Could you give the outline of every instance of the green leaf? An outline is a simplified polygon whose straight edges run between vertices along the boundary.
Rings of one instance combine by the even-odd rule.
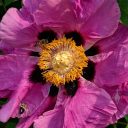
[[[10,119],[6,124],[6,128],[16,128],[17,122],[18,124],[18,119],[16,118],[12,119]]]
[[[8,99],[7,98],[3,98],[1,99],[0,100],[0,105],[2,105],[6,103]]]
[[[22,0],[0,0],[0,20],[1,20],[3,16],[9,8],[13,7],[19,9],[22,7]],[[0,52],[0,54],[1,54],[1,53]]]
[[[0,128],[16,128],[16,126],[19,120],[18,118],[13,118],[15,119],[11,118],[8,122],[4,123],[0,122]]]
[[[125,119],[128,123],[128,115],[127,116],[126,114]]]
[[[117,128],[115,123],[114,125],[110,125],[107,127],[105,128]]]
[[[4,127],[5,125],[5,124],[1,122],[0,123],[0,128],[6,128]]]
[[[5,9],[3,5],[0,5],[0,21],[5,13]],[[0,53],[1,53],[1,52],[0,51]]]
[[[20,9],[22,6],[22,1],[21,0],[17,0],[16,2],[16,0],[12,2],[5,7],[8,9],[12,7],[14,7]]]
[[[4,4],[3,3],[2,0],[0,0],[0,6]]]
[[[6,126],[6,128],[15,128],[16,127],[16,123],[10,122],[8,122]]]
[[[121,12],[121,20],[123,24],[128,25],[128,0],[117,0],[119,4]]]
[[[4,5],[7,6],[11,3],[15,1],[13,0],[3,0]]]

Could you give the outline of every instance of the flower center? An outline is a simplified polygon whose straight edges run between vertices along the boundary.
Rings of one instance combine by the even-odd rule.
[[[69,51],[62,51],[54,55],[52,63],[52,65],[54,68],[54,70],[62,75],[64,75],[62,74],[68,72],[73,65],[73,61],[74,63],[73,58],[73,57]]]
[[[87,67],[88,63],[88,59],[85,55],[84,52],[84,48],[81,46],[76,46],[74,41],[71,39],[62,38],[58,40],[53,40],[51,43],[47,44],[43,44],[41,45],[42,51],[41,51],[39,60],[38,64],[40,68],[40,69],[44,70],[42,72],[43,77],[45,77],[47,81],[57,86],[65,84],[67,82],[72,81],[78,78],[82,75],[82,71],[84,67]]]

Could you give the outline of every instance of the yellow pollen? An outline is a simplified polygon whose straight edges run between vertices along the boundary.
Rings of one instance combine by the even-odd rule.
[[[48,44],[42,44],[41,49],[42,47],[42,50],[40,54],[40,57],[38,62],[39,68],[43,70],[42,74],[44,78],[45,77],[47,81],[57,86],[64,85],[64,84],[74,80],[78,78],[82,75],[82,71],[84,67],[87,67],[88,63],[88,58],[85,56],[84,49],[82,46],[76,46],[74,41],[71,39],[66,39],[65,37],[58,40],[54,40],[50,43]]]
[[[68,71],[70,71],[68,70],[72,67],[74,60],[73,62],[73,58],[70,52],[66,51],[62,51],[54,55],[52,63],[52,65],[54,68],[54,70],[62,75],[64,74],[62,73],[66,73]]]

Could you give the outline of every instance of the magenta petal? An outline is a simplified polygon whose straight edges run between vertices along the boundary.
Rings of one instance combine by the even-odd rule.
[[[128,79],[128,43],[125,43],[126,44],[121,44],[110,54],[108,58],[107,58],[103,61],[100,62],[96,64],[96,69],[95,80],[94,80],[96,84],[102,86],[102,87],[105,86],[118,85],[123,83],[127,81]],[[127,42],[127,40],[125,41]]]
[[[43,128],[50,128],[48,127],[53,128],[63,128],[64,119],[65,113],[65,107],[62,105],[66,104],[67,101],[71,99],[67,97],[69,96],[65,95],[65,92],[63,86],[60,90],[61,90],[58,95],[57,99],[56,104],[53,110],[47,111],[42,114],[42,116],[40,116],[36,119],[34,121],[34,128],[41,128],[43,125]]]
[[[6,98],[10,96],[12,92],[13,91],[7,90],[4,90],[0,91],[0,98]]]
[[[120,10],[119,8],[116,0],[112,0],[108,2],[108,0],[104,0],[104,1],[99,0],[98,2],[98,0],[94,2],[98,3],[95,5],[99,7],[98,8],[97,7],[91,16],[90,14],[90,16],[87,20],[83,26],[82,24],[81,31],[82,32],[88,37],[86,38],[98,39],[110,36],[111,35],[114,33],[118,26],[119,21],[120,17]],[[93,8],[90,8],[90,10],[93,10]]]
[[[51,96],[47,97],[43,100],[42,101],[41,103],[33,114],[29,117],[20,121],[17,126],[16,128],[26,128],[30,127],[34,120],[38,118],[40,115],[46,111],[53,109],[56,101],[56,97],[49,97]]]
[[[0,49],[2,53],[2,54],[6,54],[11,53],[13,49],[12,46],[6,43],[2,40],[0,42]]]
[[[58,108],[57,108],[48,112],[44,113],[43,116],[41,116],[37,119],[34,121],[34,128],[42,128],[40,127],[47,128],[63,128],[64,116],[64,108],[62,107]]]
[[[6,43],[5,47],[7,44],[8,46],[13,48],[18,47],[24,47],[30,45],[28,46],[34,45],[34,44],[37,39],[37,29],[35,25],[34,25],[30,19],[28,21],[25,16],[27,15],[22,15],[26,13],[23,13],[14,8],[10,8],[12,9],[9,9],[5,15],[4,15],[2,20],[0,24],[0,36],[2,41],[3,39],[5,44]]]
[[[73,7],[74,2],[70,0],[43,0],[45,1],[41,1],[40,5],[38,9],[38,10],[35,11],[35,13],[33,13],[35,21],[38,25],[44,24],[42,25],[54,28],[61,28],[60,31],[63,31],[62,28],[65,29],[66,26],[67,29],[71,28],[76,25],[76,17],[74,12]]]
[[[113,99],[116,104],[118,108],[118,110],[116,114],[116,120],[121,118],[128,114],[128,93],[127,95],[128,89],[128,82],[124,82],[126,83],[123,83],[115,94],[115,97],[114,95]]]
[[[128,43],[128,33],[127,35],[128,31],[128,28],[125,26],[121,24],[119,24],[117,31],[111,36],[107,38],[103,39],[96,43],[96,46],[98,46],[100,50],[100,52],[106,52],[115,50],[115,47],[116,49],[119,45],[123,44]]]
[[[35,22],[39,25],[43,24],[45,26],[43,27],[48,27],[52,28],[61,34],[68,31],[73,31],[75,30],[81,33],[84,38],[85,38],[86,42],[91,41],[91,43],[103,38],[107,37],[113,34],[117,28],[120,18],[120,10],[119,8],[116,0],[112,0],[108,2],[107,0],[89,0],[91,1],[83,0],[73,0],[75,1],[69,0],[55,0],[57,1],[51,0],[46,0],[42,1],[38,0],[37,2],[29,0],[30,1],[24,0],[24,3],[29,10],[33,14]],[[32,3],[33,4],[35,5],[33,7]]]
[[[25,104],[27,107],[26,111],[22,114],[19,114],[20,106],[17,107],[17,113],[15,113],[14,112],[13,117],[20,117],[24,118],[29,116],[36,111],[36,110],[43,100],[48,96],[50,88],[50,85],[46,84],[42,85],[43,84],[33,84],[32,88],[29,89],[29,91],[22,100],[21,103]]]
[[[64,127],[79,128],[86,128],[84,127],[93,128],[99,128],[97,127],[103,128],[108,125],[111,121],[111,118],[114,113],[116,113],[116,107],[111,98],[103,89],[99,88],[92,84],[84,80],[83,80],[81,81],[80,82],[80,86],[75,95],[67,105],[65,111]]]
[[[0,90],[6,90],[4,89],[14,90],[8,102],[4,105],[3,105],[1,110],[0,111],[0,121],[5,122],[12,116],[12,114],[16,112],[17,111],[15,111],[20,102],[26,94],[30,87],[31,87],[31,83],[28,80],[29,74],[30,76],[30,71],[32,70],[33,66],[37,61],[37,59],[32,57],[25,56],[12,54],[13,55],[1,55],[0,58],[0,70],[1,74],[0,77],[0,81],[1,87],[0,85]],[[11,105],[11,109],[10,107]]]
[[[34,124],[35,128],[41,128],[39,127],[48,128],[86,128],[84,127],[93,128],[99,128],[97,127],[103,128],[109,124],[111,121],[112,123],[112,117],[116,112],[116,107],[108,93],[102,89],[97,87],[93,84],[89,82],[88,82],[81,78],[79,85],[79,87],[76,93],[73,97],[69,97],[65,95],[65,91],[62,89],[63,90],[59,93],[56,105],[54,109],[50,111],[43,113],[44,114],[37,119],[36,119]]]
[[[13,55],[9,54],[11,55],[1,55],[0,58],[0,83],[1,87],[0,85],[0,90],[8,89],[13,90],[15,90],[17,87],[19,83],[22,78],[22,76],[24,72],[24,70],[32,68],[33,66],[37,61],[37,59],[32,57],[25,56],[12,54]]]
[[[26,79],[27,76],[25,76],[29,74],[27,74],[27,70],[23,77],[19,85],[18,86],[17,90],[13,92],[13,93],[9,101],[7,101],[9,102],[5,104],[0,111],[0,121],[5,122],[10,118],[12,114],[16,112],[17,111],[15,111],[17,107],[20,103],[21,101],[29,90],[30,87],[31,89],[32,84],[27,80]]]
[[[111,96],[117,107],[117,111],[118,109],[117,113],[113,116],[113,122],[115,122],[119,119],[123,117],[128,114],[128,93],[127,95],[128,91],[128,82],[126,82],[118,86],[116,86],[116,85],[110,88],[111,87],[105,87],[105,89]]]
[[[39,8],[39,4],[40,4],[42,0],[23,0],[23,3],[26,8],[32,13],[38,9]]]
[[[66,94],[65,96],[65,91],[63,87],[59,90],[61,90],[58,95],[57,99],[56,104],[53,110],[48,111],[42,114],[43,115],[39,117],[35,120],[34,121],[34,128],[41,128],[43,125],[43,128],[50,128],[48,127],[53,128],[63,128],[64,121],[65,111],[65,107],[63,105],[69,100],[70,100]]]

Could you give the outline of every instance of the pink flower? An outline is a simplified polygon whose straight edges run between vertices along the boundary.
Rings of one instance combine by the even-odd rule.
[[[124,106],[127,108],[126,102],[128,97],[122,98],[125,94],[123,88],[123,84],[127,82],[128,71],[127,56],[128,48],[127,50],[128,38],[127,34],[128,29],[119,23],[120,13],[116,0],[106,1],[108,0],[94,0],[90,1],[78,0],[73,1],[71,0],[32,0],[23,0],[24,7],[18,11],[17,9],[13,8],[9,9],[3,18],[0,24],[0,48],[4,54],[0,56],[0,98],[4,97],[8,98],[8,102],[4,105],[2,107],[0,111],[0,121],[5,122],[11,117],[15,118],[16,117],[20,118],[20,121],[16,128],[28,128],[34,121],[34,127],[37,128],[60,128],[64,127],[73,128],[86,128],[84,127],[94,128],[98,127],[102,128],[115,121],[127,113],[127,109],[123,112],[119,106]],[[118,94],[119,100],[116,99],[117,95]],[[121,93],[115,93],[120,90]],[[82,51],[84,47],[86,51]]]
[[[88,127],[92,128],[101,127],[105,127],[109,121],[109,124],[111,120],[111,116],[116,112],[116,107],[108,94],[102,89],[97,87],[92,83],[87,81],[82,78],[79,81],[79,86],[77,91],[74,97],[70,97],[66,95],[65,95],[63,91],[61,92],[60,93],[57,100],[55,108],[53,110],[46,112],[36,120],[35,121],[35,125],[33,125],[37,128],[39,128],[42,126],[45,128],[52,127],[50,128],[58,127],[56,128],[67,127],[71,128],[70,127],[74,128],[81,127],[81,128]]]
[[[11,48],[26,48],[35,45],[35,42],[38,41],[38,33],[43,31],[47,28],[53,29],[53,30],[58,32],[58,36],[62,36],[65,32],[77,31],[82,35],[84,39],[83,44],[86,45],[85,41],[86,39],[86,43],[89,39],[89,44],[95,43],[92,41],[107,37],[113,34],[117,28],[119,20],[120,14],[119,8],[116,1],[114,0],[110,2],[109,2],[105,0],[94,0],[90,1],[76,0],[74,2],[71,0],[47,0],[49,1],[43,0],[23,0],[24,6],[20,11],[14,8],[9,9],[1,22],[0,27],[1,31],[0,32],[0,37],[2,41],[0,43],[0,48],[6,48],[4,49]],[[42,25],[40,26],[35,25],[34,20],[38,25]],[[43,28],[41,27],[43,24]],[[102,16],[102,21],[101,19]]]

